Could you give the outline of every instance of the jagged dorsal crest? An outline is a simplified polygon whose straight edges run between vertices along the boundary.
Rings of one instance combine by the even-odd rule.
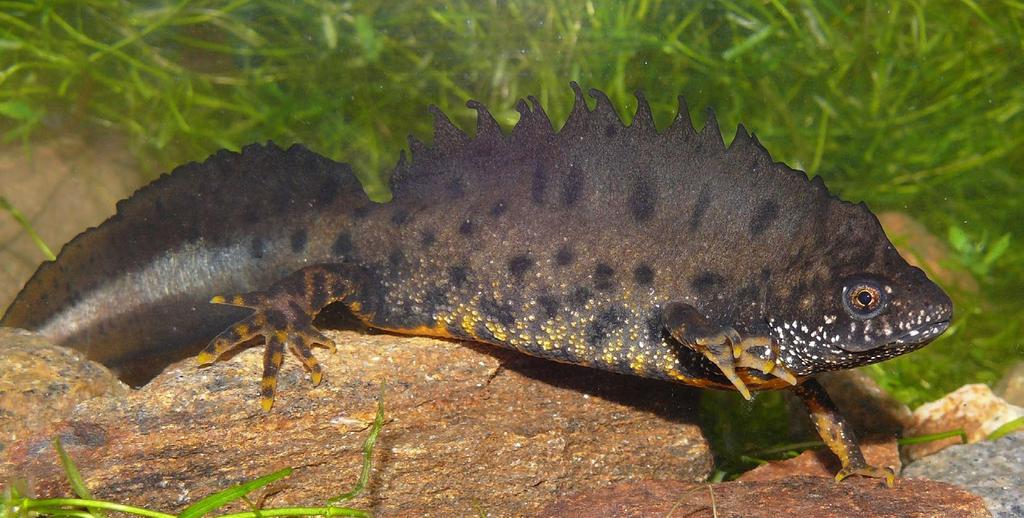
[[[653,135],[657,133],[656,127],[651,108],[642,91],[638,89],[634,94],[637,100],[637,108],[632,121],[629,127],[630,129],[643,135]]]
[[[735,134],[732,141],[729,146],[729,151],[747,153],[751,152],[756,140],[751,133],[748,132],[742,123],[737,125]]]
[[[590,123],[597,126],[597,130],[607,138],[613,138],[618,136],[619,131],[625,128],[617,111],[608,96],[602,91],[595,89],[590,89],[588,92],[590,96],[596,100],[595,108],[590,115]]]
[[[466,104],[467,107],[477,112],[477,119],[476,132],[474,138],[475,140],[482,141],[489,143],[496,143],[503,140],[504,135],[497,121],[483,104],[474,100],[469,100]]]
[[[468,148],[486,145],[490,147],[500,142],[515,143],[553,135],[577,135],[581,137],[614,137],[619,131],[627,128],[653,135],[658,135],[650,105],[641,90],[636,91],[637,110],[629,126],[625,125],[608,96],[600,90],[591,89],[587,92],[596,102],[594,110],[589,109],[582,88],[574,80],[569,84],[574,93],[573,106],[562,128],[556,132],[553,123],[536,97],[532,96],[517,101],[515,108],[521,116],[508,135],[502,132],[501,127],[485,105],[475,100],[467,101],[466,106],[477,112],[475,135],[471,137],[451,121],[447,115],[435,105],[430,105],[428,109],[434,117],[434,144],[428,145],[410,134],[408,141],[413,163],[428,156],[435,159],[459,153]],[[699,132],[694,129],[684,97],[678,96],[679,106],[674,122],[662,135],[670,138],[675,136],[687,141],[699,138],[699,146],[723,151],[725,147],[714,111],[709,107],[706,112],[704,128]]]
[[[571,134],[577,134],[582,135],[586,132],[587,122],[590,118],[590,112],[587,106],[581,87],[574,81],[571,81],[570,86],[574,94],[574,99],[572,107],[568,116],[559,133],[560,135]]]
[[[678,106],[674,120],[664,134],[668,138],[673,138],[684,142],[689,141],[696,137],[696,131],[691,120],[689,109],[684,97],[680,95],[677,99]]]
[[[702,150],[722,152],[726,149],[714,109],[709,106],[705,110],[705,119],[704,126],[698,135],[699,142]]]
[[[641,141],[659,139],[663,145],[685,149],[687,153],[717,157],[729,156],[744,163],[757,164],[759,169],[776,164],[769,153],[744,126],[739,125],[731,144],[726,148],[716,115],[710,107],[706,109],[703,126],[698,132],[694,127],[687,104],[682,96],[678,96],[678,108],[671,126],[661,132],[657,132],[651,107],[642,91],[636,91],[637,109],[630,124],[625,125],[608,96],[599,90],[591,89],[587,92],[596,101],[593,110],[588,107],[582,88],[574,81],[569,84],[574,94],[574,102],[564,125],[558,131],[536,97],[531,96],[518,100],[515,106],[521,117],[508,134],[504,133],[497,121],[482,103],[470,99],[465,106],[477,112],[475,133],[472,137],[458,127],[436,105],[429,108],[434,118],[434,142],[430,146],[413,137],[409,137],[410,160],[402,155],[392,174],[390,184],[393,191],[404,182],[416,180],[417,184],[433,181],[426,178],[445,174],[451,162],[461,156],[477,162],[487,157],[507,153],[510,149],[541,148],[554,143],[561,145],[591,144],[619,138]],[[809,189],[817,195],[831,196],[820,182],[810,182],[805,173],[783,166],[771,168],[785,175],[780,181],[789,189]],[[488,174],[487,168],[478,167],[478,174]]]
[[[454,124],[442,110],[435,105],[430,105],[428,108],[434,117],[434,135],[433,146],[434,150],[442,155],[451,155],[466,147],[470,143],[471,139],[463,130]]]
[[[513,128],[510,137],[511,145],[528,145],[532,143],[546,140],[552,137],[555,133],[551,120],[536,97],[528,95],[527,100],[521,99],[516,103],[515,108],[520,115],[520,119]]]

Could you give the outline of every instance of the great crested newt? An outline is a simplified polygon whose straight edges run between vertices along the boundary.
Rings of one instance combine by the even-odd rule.
[[[727,148],[711,111],[701,132],[695,131],[683,99],[672,127],[657,132],[648,103],[640,93],[633,123],[624,125],[605,94],[591,90],[597,106],[590,110],[578,85],[572,83],[576,102],[564,126],[557,132],[535,97],[517,104],[520,120],[507,135],[481,103],[468,102],[478,115],[475,136],[466,135],[436,107],[433,145],[410,138],[411,159],[403,153],[389,180],[393,198],[388,204],[369,200],[350,168],[296,145],[286,150],[271,144],[246,146],[240,153],[219,151],[204,162],[185,164],[117,204],[116,216],[69,241],[56,260],[42,265],[7,310],[1,324],[34,330],[125,374],[165,365],[160,360],[194,353],[205,364],[252,338],[266,343],[261,402],[269,411],[286,349],[299,359],[317,384],[323,375],[310,347],[334,345],[312,325],[316,314],[337,301],[372,328],[495,344],[552,360],[702,387],[736,390],[749,399],[751,391],[788,388],[803,399],[821,436],[843,464],[838,479],[854,474],[894,479],[892,470],[867,465],[849,427],[812,375],[877,362],[921,348],[948,328],[953,306],[944,291],[901,257],[865,204],[850,204],[831,195],[821,180],[777,162],[741,125]]]

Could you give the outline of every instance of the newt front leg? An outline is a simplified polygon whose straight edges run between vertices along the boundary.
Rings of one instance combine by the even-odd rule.
[[[750,391],[736,372],[736,368],[750,368],[779,378],[794,386],[797,381],[793,374],[776,360],[778,353],[770,337],[755,336],[743,337],[733,328],[720,326],[709,321],[695,308],[685,303],[675,302],[665,307],[663,314],[663,321],[666,328],[673,338],[683,345],[703,355],[718,367],[721,372],[745,399],[751,400]]]

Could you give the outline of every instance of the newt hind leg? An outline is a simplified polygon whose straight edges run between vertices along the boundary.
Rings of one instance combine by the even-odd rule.
[[[322,346],[334,351],[334,343],[314,327],[313,320],[322,308],[333,302],[342,301],[354,291],[353,277],[348,268],[338,265],[314,265],[295,272],[266,290],[231,296],[216,296],[211,299],[212,303],[230,305],[252,309],[253,313],[217,335],[197,357],[197,361],[203,365],[212,363],[229,350],[249,340],[262,337],[266,346],[264,354],[264,369],[260,387],[261,405],[268,412],[272,406],[277,384],[277,374],[283,362],[285,349],[299,359],[309,373],[314,384],[319,384],[322,378],[322,369],[312,353],[312,346]]]
[[[737,373],[735,368],[748,368],[779,378],[794,386],[797,381],[794,375],[782,365],[777,362],[778,350],[771,338],[759,336],[741,337],[738,332],[730,327],[722,327],[709,321],[693,307],[687,304],[678,302],[667,305],[663,313],[663,322],[672,337],[688,348],[700,353],[713,363],[745,399],[750,400],[751,396],[749,389]]]

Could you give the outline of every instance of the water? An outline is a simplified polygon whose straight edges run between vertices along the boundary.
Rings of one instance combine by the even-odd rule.
[[[10,203],[0,222],[0,307],[4,306],[44,256],[29,227],[52,249],[113,210],[113,202],[162,172],[215,151],[269,139],[282,144],[301,142],[317,152],[354,164],[371,197],[387,199],[385,181],[410,133],[429,140],[432,123],[426,107],[433,102],[471,132],[475,114],[463,104],[470,98],[484,102],[507,129],[516,121],[515,100],[535,94],[555,121],[563,121],[572,103],[568,80],[607,91],[627,121],[636,107],[633,91],[643,89],[662,128],[676,115],[676,95],[684,95],[699,128],[704,107],[714,106],[727,141],[741,121],[777,159],[823,177],[832,190],[848,200],[868,202],[904,253],[925,266],[953,296],[957,307],[954,327],[935,343],[913,355],[868,368],[871,375],[911,406],[934,398],[966,382],[994,383],[1009,366],[1024,358],[1022,339],[1024,240],[1024,95],[1023,8],[1008,4],[903,5],[815,2],[786,6],[755,2],[734,3],[641,1],[609,4],[545,1],[431,3],[408,0],[379,5],[375,2],[234,3],[229,10],[215,2],[69,3],[14,4],[0,18],[0,132],[6,141],[0,154],[0,194]]]

